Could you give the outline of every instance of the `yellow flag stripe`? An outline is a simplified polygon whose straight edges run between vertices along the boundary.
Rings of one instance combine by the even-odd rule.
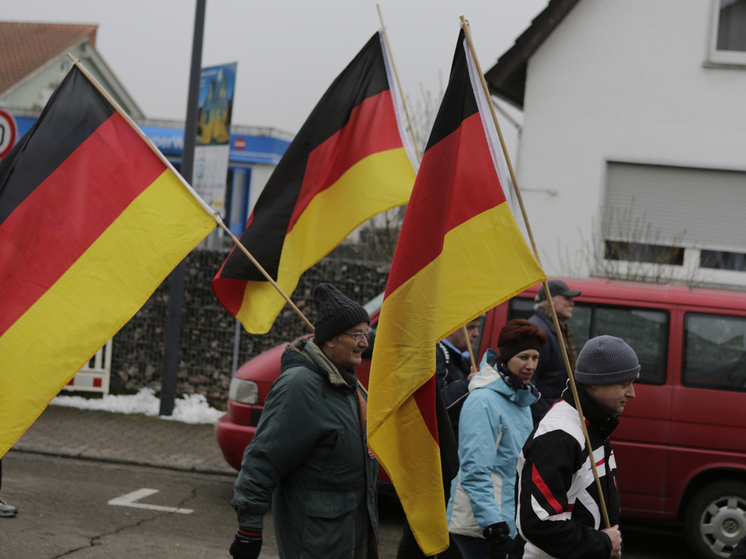
[[[403,491],[399,487],[420,487],[427,485],[443,488],[439,446],[429,432],[415,400],[410,398],[404,402],[380,428],[375,435],[378,440],[401,441],[402,432],[407,432],[407,439],[401,444],[376,445],[374,452],[381,465],[395,484],[397,493],[410,525],[446,525],[446,509],[445,496],[443,490],[431,492]],[[443,551],[448,545],[448,539],[420,541],[420,537],[415,533],[416,538],[420,544],[424,543],[435,553]],[[390,469],[386,466],[393,464],[405,464],[405,468]],[[369,445],[374,449],[370,438]]]
[[[399,148],[374,154],[361,160],[344,173],[337,182],[314,197],[285,239],[278,271],[277,284],[288,294],[293,292],[302,273],[322,259],[357,227],[375,215],[407,203],[414,183],[415,174],[404,148]],[[236,317],[252,332],[267,333],[286,302],[269,282],[248,282],[244,294],[242,306]]]
[[[442,254],[386,298],[377,335],[370,391],[388,402],[407,399],[431,376],[435,369],[434,344],[460,327],[466,315],[471,320],[545,278],[544,273],[528,249],[506,202],[482,213],[449,232],[445,237]],[[391,408],[382,406],[368,406],[370,433],[386,417],[375,415]],[[423,317],[419,323],[414,319],[405,324],[386,322],[387,307],[396,307],[396,316]],[[459,305],[448,303],[457,293]],[[493,293],[504,293],[503,298],[497,299]],[[432,357],[424,364],[421,355]],[[468,277],[463,277],[466,269],[470,270]]]
[[[215,222],[172,171],[167,170],[134,201],[66,272],[0,339],[0,361],[2,368],[0,385],[0,457],[11,446],[88,359],[132,317],[175,266],[213,229]]]

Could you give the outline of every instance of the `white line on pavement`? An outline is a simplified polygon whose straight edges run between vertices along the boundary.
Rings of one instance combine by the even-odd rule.
[[[118,506],[122,506],[174,513],[189,514],[194,511],[191,509],[186,509],[153,505],[145,504],[135,502],[142,499],[159,492],[160,491],[153,489],[143,488],[108,501],[108,505]]]

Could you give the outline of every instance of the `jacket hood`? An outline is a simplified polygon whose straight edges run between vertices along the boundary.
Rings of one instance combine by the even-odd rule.
[[[528,384],[526,389],[519,389],[515,388],[509,384],[505,377],[507,375],[513,375],[509,371],[501,372],[497,369],[506,367],[497,358],[497,354],[493,349],[488,349],[482,360],[479,372],[473,377],[468,386],[469,392],[479,389],[490,389],[502,395],[515,404],[520,406],[527,407],[539,399],[539,393]],[[491,363],[495,363],[494,367]]]
[[[301,365],[316,371],[320,374],[327,376],[330,383],[338,386],[342,385],[355,386],[357,379],[353,370],[347,371],[341,371],[330,361],[319,347],[314,342],[312,338],[300,338],[289,344],[286,348],[281,359],[281,367],[282,371],[286,370],[292,366]]]

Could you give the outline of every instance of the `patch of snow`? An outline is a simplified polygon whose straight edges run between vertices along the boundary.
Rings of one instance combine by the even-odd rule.
[[[172,416],[159,416],[160,406],[160,400],[155,396],[155,392],[149,388],[144,388],[134,395],[107,395],[102,398],[89,399],[79,396],[57,396],[49,404],[54,405],[129,414],[143,414],[149,416],[159,417],[165,420],[170,420],[193,424],[215,424],[224,412],[211,407],[204,396],[199,394],[186,395],[175,400],[175,405]]]

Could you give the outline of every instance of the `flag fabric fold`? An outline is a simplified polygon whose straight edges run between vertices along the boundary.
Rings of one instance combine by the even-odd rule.
[[[331,85],[291,143],[258,199],[240,241],[286,294],[290,295],[297,285],[301,274],[325,256],[359,225],[379,213],[407,203],[415,177],[413,150],[407,134],[399,92],[383,35],[378,31]],[[267,333],[285,303],[284,299],[242,252],[235,247],[213,280],[213,290],[220,303],[252,333]]]
[[[33,127],[0,163],[0,359],[0,457],[5,453],[83,365],[132,317],[174,267],[213,229],[215,222],[205,205],[168,163],[161,159],[154,149],[78,67],[74,66],[55,92]]]
[[[395,252],[377,330],[369,387],[368,418],[369,446],[391,478],[416,539],[426,555],[437,553],[448,547],[448,538],[434,396],[437,386],[435,376],[435,343],[486,311],[546,277],[526,243],[508,206],[508,184],[504,179],[495,128],[489,112],[489,102],[480,85],[479,75],[462,30],[458,41],[448,85],[422,159]]]

